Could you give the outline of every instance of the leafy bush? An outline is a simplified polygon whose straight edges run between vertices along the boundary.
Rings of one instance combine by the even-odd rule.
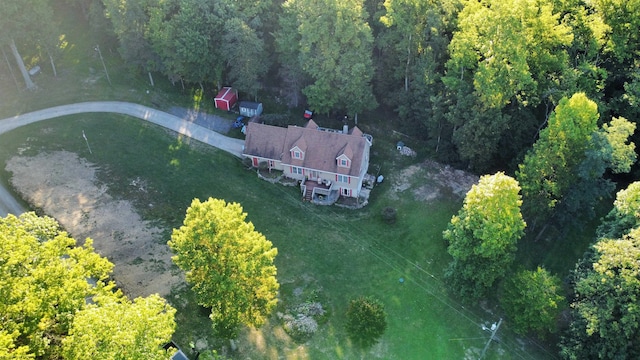
[[[381,302],[376,299],[369,297],[361,297],[350,302],[346,315],[347,319],[347,331],[350,338],[359,346],[366,347],[373,345],[384,332],[387,326],[386,317],[387,315]]]
[[[397,216],[397,211],[395,208],[389,207],[385,207],[382,211],[381,216],[382,214],[382,218],[386,223],[390,224],[394,224],[396,222]]]
[[[518,333],[523,334],[531,332],[542,338],[548,334],[556,331],[556,321],[565,303],[562,291],[560,278],[539,267],[534,271],[521,270],[505,281],[503,294],[501,298],[501,304],[514,326],[514,330]]]

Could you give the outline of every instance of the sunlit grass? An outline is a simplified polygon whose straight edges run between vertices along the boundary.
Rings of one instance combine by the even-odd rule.
[[[298,299],[293,291],[298,287],[319,292],[331,315],[316,335],[303,345],[289,339],[276,316],[262,329],[247,329],[240,338],[241,352],[237,358],[337,359],[377,358],[390,359],[464,359],[471,349],[481,350],[488,336],[479,327],[481,322],[497,320],[495,315],[462,306],[460,299],[451,298],[442,279],[442,271],[450,260],[440,234],[460,205],[460,199],[447,199],[428,203],[417,201],[409,195],[392,198],[389,183],[383,183],[373,192],[370,204],[364,209],[355,211],[314,206],[301,202],[298,189],[274,185],[261,181],[236,158],[204,146],[190,146],[190,139],[176,137],[160,129],[123,116],[88,114],[52,120],[17,130],[0,138],[0,164],[27,145],[26,155],[62,149],[74,152],[99,166],[98,180],[108,185],[113,197],[132,200],[144,218],[163,224],[167,240],[172,228],[179,226],[192,199],[212,196],[242,203],[250,221],[280,250],[276,262],[281,289],[279,310],[284,310]],[[125,100],[165,109],[173,104],[229,117],[234,116],[214,109],[212,98],[215,89],[183,89],[158,74],[154,74],[155,87],[150,86],[147,75],[131,73],[117,56],[117,46],[96,39],[81,21],[64,23],[68,28],[61,37],[61,54],[56,58],[59,74],[55,79],[47,69],[34,78],[40,89],[36,93],[8,91],[0,110],[0,117],[67,103],[95,100]],[[343,315],[349,299],[362,295],[374,295],[383,301],[389,314],[389,327],[378,346],[364,351],[353,347],[345,336]],[[182,345],[206,336],[211,346],[221,347],[222,341],[211,337],[208,311],[196,305],[192,294],[186,287],[174,291],[168,299],[178,308],[176,340]],[[397,159],[388,152],[402,136],[389,131],[391,118],[369,119],[362,115],[359,126],[375,135],[372,161],[387,175],[418,161],[406,158]],[[490,350],[488,359],[529,359],[550,357],[520,347],[505,325],[502,342]],[[152,198],[132,192],[128,184],[138,176],[148,182]],[[394,226],[381,222],[379,213],[386,205],[398,208],[398,221]],[[101,76],[102,66],[93,48],[99,42],[114,86]],[[333,118],[318,119],[328,127],[341,127]],[[81,134],[84,128],[94,151],[90,154]],[[267,111],[282,111],[282,104],[275,103]],[[4,183],[9,176],[2,166],[0,174]],[[40,131],[44,126],[53,130],[45,134]],[[16,88],[10,81],[0,86]],[[421,152],[419,159],[428,156]]]
[[[279,250],[276,264],[281,285],[279,311],[283,311],[301,300],[296,294],[302,289],[302,297],[314,294],[330,312],[329,318],[308,342],[300,344],[288,338],[275,314],[263,328],[244,331],[238,341],[240,348],[237,358],[350,359],[374,357],[388,359],[463,359],[468,352],[479,351],[488,337],[480,328],[482,322],[498,320],[494,316],[462,306],[459,299],[450,298],[441,273],[449,260],[441,234],[452,214],[458,210],[460,200],[450,199],[428,203],[417,201],[409,194],[391,197],[389,184],[384,183],[375,190],[376,197],[365,209],[353,211],[332,207],[319,207],[301,202],[298,189],[271,184],[260,180],[237,159],[225,153],[178,138],[157,127],[145,124],[136,119],[106,114],[87,114],[51,120],[14,131],[1,137],[0,159],[2,163],[20,148],[28,155],[59,149],[75,152],[99,167],[98,180],[109,187],[109,192],[114,198],[132,200],[143,217],[163,225],[167,241],[171,229],[179,226],[192,199],[214,197],[241,203],[250,220]],[[366,350],[355,348],[346,337],[344,315],[349,300],[362,295],[373,295],[383,302],[388,313],[389,326],[378,345]],[[183,345],[206,337],[209,346],[220,347],[226,343],[211,336],[207,310],[197,306],[188,288],[175,289],[169,299],[178,309],[176,340]],[[507,325],[502,344],[494,347],[504,353],[490,351],[488,359],[519,359],[523,356],[514,339],[507,336]],[[390,204],[398,208],[398,222],[392,226],[380,219],[380,209]],[[143,178],[148,185],[148,193],[133,192],[128,184],[135,178]],[[89,153],[79,130],[84,129],[91,140],[93,153]],[[524,359],[545,358],[525,355]]]

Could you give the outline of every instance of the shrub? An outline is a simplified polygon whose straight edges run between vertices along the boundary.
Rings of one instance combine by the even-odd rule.
[[[387,324],[386,319],[386,313],[382,304],[376,299],[369,297],[361,297],[350,302],[349,307],[346,313],[347,323],[347,332],[352,341],[362,347],[368,347],[376,343],[379,337],[383,334],[386,329]]]
[[[382,214],[382,218],[386,223],[390,224],[394,224],[396,222],[397,216],[397,211],[395,208],[389,207],[385,207],[382,211],[381,216]]]

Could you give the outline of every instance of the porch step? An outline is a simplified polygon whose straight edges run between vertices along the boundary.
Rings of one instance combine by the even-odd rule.
[[[312,195],[313,189],[307,189],[304,199],[306,201],[311,201],[312,199]]]

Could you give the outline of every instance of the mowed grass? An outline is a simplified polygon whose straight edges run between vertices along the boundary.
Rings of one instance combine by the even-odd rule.
[[[231,357],[241,359],[371,359],[477,359],[490,334],[480,329],[482,325],[497,321],[501,314],[462,306],[461,301],[450,296],[442,279],[443,270],[450,260],[440,234],[461,204],[461,199],[448,198],[427,203],[414,200],[410,192],[393,195],[390,183],[401,168],[419,161],[390,155],[397,141],[388,118],[374,119],[376,114],[362,117],[361,127],[376,136],[372,158],[374,165],[380,166],[387,180],[372,192],[371,202],[365,209],[353,211],[330,207],[317,207],[300,201],[299,189],[270,184],[260,180],[237,158],[129,117],[100,114],[88,114],[50,120],[15,130],[0,137],[0,181],[7,185],[10,175],[4,169],[5,160],[16,154],[33,155],[43,151],[68,150],[99,166],[98,180],[107,185],[112,196],[132,201],[141,215],[166,229],[163,241],[168,240],[172,229],[179,226],[192,199],[214,197],[241,203],[253,224],[280,250],[276,262],[281,290],[278,311],[283,312],[306,299],[319,300],[330,314],[313,338],[304,343],[293,342],[284,334],[277,316],[273,314],[265,326],[257,330],[245,329],[238,340],[240,350]],[[54,78],[45,59],[40,61],[43,71],[34,78],[40,89],[33,92],[18,91],[4,64],[0,62],[0,118],[57,105],[90,100],[124,100],[163,109],[176,105],[211,112],[211,88],[205,93],[171,84],[158,74],[154,74],[155,87],[150,87],[147,75],[131,73],[117,55],[117,44],[107,37],[90,31],[78,13],[70,13],[67,6],[57,9],[65,44],[56,60],[59,76]],[[386,305],[389,326],[379,344],[368,350],[355,349],[347,338],[344,329],[344,314],[349,300],[362,295],[374,295]],[[173,338],[188,352],[188,342],[205,339],[210,347],[220,348],[223,342],[212,337],[208,310],[197,306],[190,291],[186,287],[174,289],[169,299],[177,309],[178,328]],[[499,332],[499,340],[489,348],[486,359],[543,359],[554,357],[535,346],[522,344],[512,335],[506,322]],[[386,205],[398,209],[398,223],[389,226],[380,220],[380,212]],[[94,44],[100,45],[112,83],[108,85]],[[142,194],[129,184],[136,179],[146,180],[148,192]],[[326,126],[341,127],[334,119],[318,120]],[[93,153],[81,136],[84,129]],[[414,146],[410,139],[400,138]]]
[[[442,280],[443,269],[450,260],[441,233],[461,203],[460,199],[444,199],[432,202],[417,202],[410,193],[393,194],[390,185],[395,170],[385,163],[389,179],[376,188],[370,204],[362,210],[349,210],[332,207],[318,207],[301,201],[298,188],[271,184],[261,180],[237,158],[132,118],[106,114],[86,114],[55,119],[17,129],[0,137],[0,164],[21,151],[23,155],[34,155],[43,151],[64,150],[74,152],[99,167],[98,180],[107,185],[112,196],[132,201],[143,217],[164,227],[166,241],[170,236],[171,229],[179,226],[192,199],[213,197],[241,203],[250,220],[278,249],[276,264],[281,285],[279,311],[284,312],[305,298],[318,299],[329,312],[329,316],[312,338],[299,345],[284,335],[275,313],[262,329],[244,330],[238,340],[240,348],[233,358],[272,359],[349,359],[370,358],[393,359],[476,359],[491,334],[481,329],[481,325],[497,321],[500,315],[464,307],[459,300],[449,296]],[[378,345],[364,351],[351,345],[344,330],[344,315],[349,300],[362,295],[378,297],[384,304],[388,314],[388,328]],[[188,288],[175,289],[169,299],[178,309],[178,328],[174,337],[185,349],[190,341],[205,339],[212,348],[223,344],[212,337],[207,310],[196,305]],[[499,342],[493,344],[487,354],[486,359],[536,359],[554,357],[537,347],[521,344],[510,332],[507,322],[501,329]],[[398,209],[398,221],[392,226],[381,221],[380,210],[387,205]],[[147,181],[148,191],[142,194],[129,185],[134,178]],[[0,174],[5,182],[10,176],[2,167]],[[83,129],[91,147],[91,154],[82,136]]]

